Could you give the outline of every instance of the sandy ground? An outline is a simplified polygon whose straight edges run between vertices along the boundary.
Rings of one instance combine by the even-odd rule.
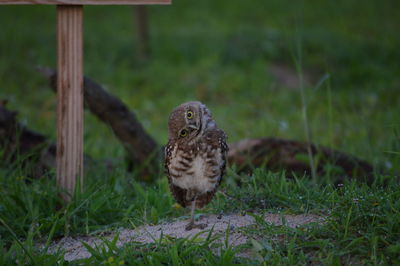
[[[229,225],[230,234],[229,239],[229,245],[235,246],[246,243],[248,239],[245,235],[241,234],[239,229],[254,224],[255,222],[253,217],[248,215],[232,214],[223,216],[213,215],[202,216],[197,223],[204,223],[209,224],[207,228],[202,230],[196,229],[189,231],[185,230],[186,221],[179,221],[154,225],[144,225],[135,229],[124,229],[120,231],[119,239],[116,245],[121,246],[132,241],[145,243],[149,243],[159,239],[161,234],[176,238],[189,238],[195,235],[201,231],[204,231],[204,238],[208,235],[210,229],[214,226],[213,233],[221,235],[221,241],[224,239],[226,231]],[[55,243],[49,249],[50,254],[62,249],[65,253],[64,257],[66,261],[71,261],[90,257],[91,255],[82,244],[82,240],[93,247],[101,245],[102,241],[99,237],[85,236],[83,237],[66,237]],[[302,215],[292,215],[266,214],[264,217],[265,221],[274,225],[282,225],[282,220],[286,220],[286,226],[294,228],[303,225],[314,222],[319,223],[323,223],[323,218],[312,214]],[[105,238],[112,240],[116,234],[111,234]]]

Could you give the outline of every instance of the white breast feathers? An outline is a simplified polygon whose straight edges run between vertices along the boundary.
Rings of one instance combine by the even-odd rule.
[[[223,163],[221,149],[217,149],[212,151],[202,153],[200,151],[195,157],[194,154],[186,153],[180,150],[173,149],[169,169],[173,184],[184,189],[194,189],[202,193],[208,192],[213,190],[221,177],[221,167]],[[188,160],[187,158],[193,158]]]

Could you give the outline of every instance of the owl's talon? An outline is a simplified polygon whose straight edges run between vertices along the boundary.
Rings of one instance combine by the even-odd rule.
[[[208,224],[196,224],[196,226],[195,224],[196,228],[203,229],[207,228]]]
[[[190,223],[186,225],[185,229],[186,231],[190,231],[190,230],[198,228],[199,229],[203,229],[207,228],[208,225],[206,224],[195,224],[191,222]]]
[[[193,229],[193,224],[187,224],[185,228],[186,231],[189,231]]]

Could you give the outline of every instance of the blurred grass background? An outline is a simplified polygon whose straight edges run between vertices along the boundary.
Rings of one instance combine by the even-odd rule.
[[[321,227],[292,229],[262,224],[247,229],[246,235],[259,240],[245,245],[254,249],[258,262],[281,264],[307,263],[328,264],[398,264],[400,251],[399,204],[399,190],[396,176],[400,170],[400,43],[399,27],[400,2],[392,0],[282,1],[174,0],[172,6],[149,6],[152,57],[144,62],[138,55],[132,7],[85,7],[85,73],[122,99],[134,111],[149,133],[164,145],[167,139],[167,121],[170,111],[181,102],[196,99],[202,101],[210,107],[220,127],[226,131],[231,142],[250,137],[271,136],[305,140],[302,106],[295,63],[300,62],[305,85],[309,124],[313,142],[344,151],[386,167],[393,174],[379,176],[372,186],[349,181],[339,188],[324,184],[317,186],[306,178],[287,180],[284,171],[272,173],[260,168],[252,176],[242,176],[240,187],[235,183],[236,173],[229,168],[221,189],[242,200],[236,204],[219,192],[209,206],[200,212],[211,213],[246,212],[255,213],[313,213],[328,218]],[[36,264],[41,265],[63,263],[62,252],[50,256],[37,247],[37,242],[47,242],[46,246],[59,237],[79,234],[90,235],[149,223],[153,224],[173,218],[185,219],[186,210],[176,208],[165,177],[152,184],[142,184],[120,166],[110,172],[100,167],[85,175],[85,192],[77,194],[71,204],[57,211],[60,202],[54,179],[29,180],[21,167],[0,169],[0,264]],[[56,97],[47,86],[47,81],[33,70],[36,65],[56,66],[56,12],[54,7],[38,6],[0,6],[0,99],[9,99],[9,109],[19,110],[19,119],[30,128],[43,133],[55,140]],[[105,264],[112,259],[144,264],[160,263],[171,264],[182,258],[188,264],[229,264],[242,262],[229,247],[218,257],[211,253],[209,245],[187,240],[176,240],[165,246],[159,244],[103,250],[101,254],[88,259],[87,264]],[[85,152],[95,158],[122,158],[125,152],[108,128],[86,111],[85,118]],[[270,240],[277,236],[283,236],[284,242]]]
[[[301,109],[300,91],[296,87],[295,60],[300,59],[296,47],[301,47],[303,75],[306,79],[306,95],[308,102],[309,123],[313,142],[345,151],[375,163],[383,163],[387,166],[399,169],[399,156],[385,151],[398,151],[400,146],[397,132],[400,124],[400,37],[398,33],[400,6],[398,1],[302,1],[254,0],[250,3],[242,1],[177,0],[170,6],[149,6],[152,57],[147,62],[138,57],[132,6],[85,6],[85,73],[105,86],[135,111],[147,130],[163,145],[167,139],[167,121],[170,110],[182,102],[195,99],[202,101],[209,106],[220,126],[227,132],[230,141],[259,136],[274,136],[301,140],[305,140]],[[30,127],[55,139],[55,121],[56,97],[47,87],[47,81],[33,70],[36,65],[56,66],[55,8],[46,6],[0,6],[0,22],[3,26],[0,35],[0,99],[10,99],[9,109],[19,110],[19,118]],[[85,152],[94,157],[121,157],[124,151],[109,129],[86,112],[85,123]],[[292,79],[292,83],[281,82],[277,75]],[[318,90],[314,89],[321,79],[325,79]]]

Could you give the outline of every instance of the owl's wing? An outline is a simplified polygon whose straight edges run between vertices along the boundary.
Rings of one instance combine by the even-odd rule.
[[[164,148],[164,172],[167,177],[170,183],[170,178],[168,165],[170,164],[171,155],[171,151],[172,147],[170,143],[169,141],[166,146]]]
[[[219,145],[221,149],[223,161],[224,162],[222,166],[221,167],[221,175],[220,182],[219,182],[220,184],[223,176],[224,176],[226,168],[227,156],[227,154],[229,150],[229,148],[227,144],[227,137],[224,131],[222,130],[218,130],[219,132],[219,137],[218,139]]]
[[[169,141],[164,150],[164,159],[165,157],[164,166],[164,172],[168,179],[169,187],[172,194],[177,202],[183,207],[185,207],[189,205],[189,203],[186,199],[186,194],[187,190],[181,188],[173,184],[171,178],[169,171],[169,167],[172,154],[173,144],[172,145]]]

